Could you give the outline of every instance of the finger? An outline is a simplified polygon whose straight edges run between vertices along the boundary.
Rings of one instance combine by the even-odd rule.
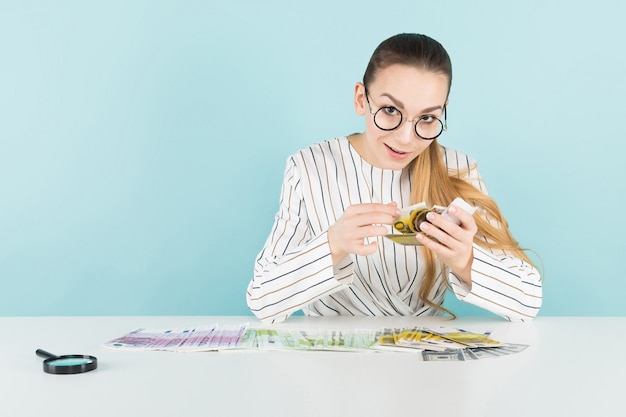
[[[378,247],[378,245],[376,241],[375,241],[365,244],[359,245],[355,248],[354,253],[361,256],[365,256],[373,254],[377,251]]]
[[[372,238],[376,238],[380,236],[383,236],[389,233],[388,227],[382,226],[378,226],[374,225],[372,226],[366,226],[360,227],[351,231],[350,235],[346,236],[345,237],[347,241],[354,241],[362,243],[365,239]]]
[[[441,259],[448,255],[450,251],[443,245],[439,242],[435,240],[430,236],[422,233],[418,233],[415,238],[425,247],[432,250],[437,256]]]
[[[346,213],[349,213],[354,215],[370,213],[383,213],[395,217],[399,216],[401,212],[396,203],[383,204],[381,203],[365,203],[363,204],[358,204],[350,206],[346,209]]]
[[[460,242],[471,241],[477,230],[475,223],[472,216],[464,212],[467,216],[466,224],[462,222],[460,226],[443,216],[436,213],[432,212],[427,215],[428,222],[445,232],[447,236],[438,234],[434,234],[433,236],[449,247],[453,247],[457,241]],[[429,233],[432,234],[436,232],[435,228],[431,228]],[[428,225],[425,221],[424,225],[428,228]],[[448,239],[448,236],[454,239],[452,240]]]
[[[437,225],[432,224],[428,222],[424,222],[420,225],[420,229],[428,235],[428,237],[439,242],[439,244],[448,248],[455,248],[459,243],[455,236],[451,236],[450,234],[443,230]],[[461,230],[456,224],[452,223],[458,230]]]
[[[448,213],[457,218],[461,223],[461,227],[468,229],[472,229],[475,225],[475,221],[472,214],[469,213],[459,207],[455,205],[451,205],[448,209]]]
[[[427,227],[434,225],[435,227],[428,230],[440,229],[451,235],[455,235],[462,230],[457,224],[439,214],[434,212],[429,212],[426,217],[427,222],[423,222],[419,227],[423,230],[422,226]]]
[[[368,213],[357,216],[353,219],[356,226],[384,225],[391,225],[396,222],[397,217],[384,213]]]
[[[382,226],[372,225],[370,226],[365,226],[358,229],[357,234],[357,238],[363,239],[365,238],[372,237],[383,236],[389,233],[388,227]]]

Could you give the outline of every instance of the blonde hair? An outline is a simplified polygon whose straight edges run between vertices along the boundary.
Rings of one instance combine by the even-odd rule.
[[[410,167],[412,188],[410,200],[412,204],[424,201],[429,205],[448,206],[456,197],[460,197],[470,204],[479,208],[474,216],[478,229],[474,239],[475,243],[488,248],[502,251],[532,264],[530,260],[509,231],[508,224],[495,201],[462,178],[467,177],[470,171],[476,167],[468,167],[466,172],[455,170],[449,172],[443,159],[440,145],[435,141],[413,161]],[[430,250],[423,247],[424,258],[426,262],[425,277],[419,292],[420,299],[426,304],[442,312],[455,316],[451,311],[431,301],[428,297],[437,280],[437,261],[442,274],[446,267],[443,262],[437,260],[435,254]]]

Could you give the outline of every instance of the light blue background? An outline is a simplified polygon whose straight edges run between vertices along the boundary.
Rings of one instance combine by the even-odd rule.
[[[624,50],[626,5],[618,1],[579,2],[575,1],[357,1],[204,1],[0,1],[0,315],[248,315],[244,293],[252,272],[254,258],[264,242],[276,212],[285,161],[290,154],[311,143],[362,130],[363,122],[352,109],[353,85],[360,80],[371,53],[380,41],[399,32],[424,32],[443,43],[453,59],[454,77],[449,109],[449,130],[440,142],[476,157],[489,189],[502,208],[518,241],[542,255],[545,277],[543,315],[624,315],[625,278],[623,273],[625,185],[623,167],[626,60]],[[459,314],[482,314],[480,310],[452,300],[447,304]]]

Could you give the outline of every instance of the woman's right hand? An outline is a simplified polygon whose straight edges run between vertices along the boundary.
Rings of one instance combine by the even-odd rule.
[[[373,241],[367,244],[365,242],[365,238],[381,236],[389,233],[388,229],[385,225],[391,225],[401,212],[396,203],[392,202],[387,204],[373,203],[360,204],[349,206],[342,216],[328,229],[328,240],[334,266],[342,259],[349,254],[354,254],[362,256],[370,255],[376,252],[377,248],[377,242]]]

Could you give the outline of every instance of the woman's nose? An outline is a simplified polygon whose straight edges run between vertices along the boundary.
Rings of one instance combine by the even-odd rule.
[[[416,137],[413,126],[414,122],[410,120],[407,120],[402,122],[400,126],[396,130],[396,138],[400,143],[407,144],[414,140]]]

